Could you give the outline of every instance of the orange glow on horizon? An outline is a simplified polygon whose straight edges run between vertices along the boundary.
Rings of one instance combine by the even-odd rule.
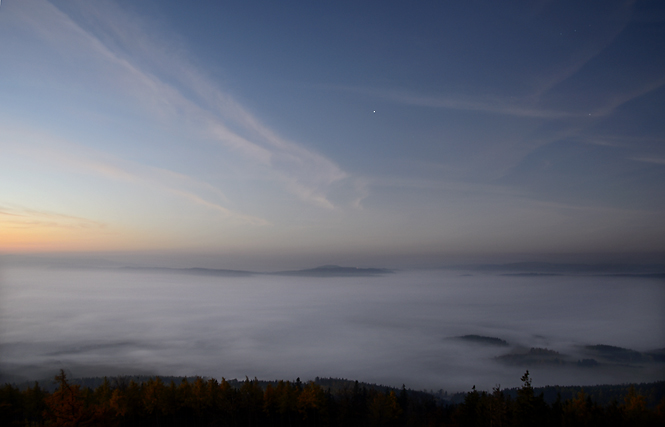
[[[67,220],[63,221],[45,221],[37,215],[0,215],[0,252],[40,252],[47,251],[52,252],[132,250],[162,248],[167,245],[164,236],[151,235],[147,233],[108,227],[104,225],[79,223]]]

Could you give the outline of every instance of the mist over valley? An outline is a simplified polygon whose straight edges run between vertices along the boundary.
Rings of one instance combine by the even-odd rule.
[[[248,376],[266,380],[323,377],[350,378],[373,383],[422,389],[466,391],[474,385],[488,390],[500,383],[502,387],[516,387],[525,368],[530,370],[535,385],[586,385],[664,380],[663,350],[665,346],[665,286],[659,278],[580,275],[509,276],[477,271],[445,270],[400,271],[327,267],[269,274],[251,273],[215,274],[213,269],[141,269],[3,268],[0,292],[0,373],[18,380],[47,378],[63,367],[77,377],[113,375],[169,375],[241,378]]]

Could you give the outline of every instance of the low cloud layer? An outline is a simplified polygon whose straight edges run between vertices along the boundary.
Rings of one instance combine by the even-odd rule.
[[[611,277],[514,277],[482,275],[462,276],[457,272],[406,272],[376,277],[325,278],[266,276],[240,277],[210,277],[136,271],[3,269],[2,274],[0,316],[0,373],[36,378],[47,377],[63,366],[77,376],[130,374],[197,375],[232,378],[257,377],[264,379],[340,377],[414,388],[469,390],[473,385],[488,389],[500,383],[504,388],[517,385],[524,369],[529,368],[536,384],[588,384],[659,380],[665,378],[664,364],[658,362],[619,364],[599,359],[599,367],[578,367],[577,360],[594,357],[583,346],[602,344],[629,348],[645,352],[665,347],[664,314],[665,290],[659,280]],[[567,364],[532,363],[531,367],[497,356],[527,352],[533,347],[558,351]],[[510,343],[507,347],[454,338],[470,334],[500,338]]]

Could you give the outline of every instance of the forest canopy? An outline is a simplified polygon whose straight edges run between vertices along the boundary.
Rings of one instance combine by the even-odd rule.
[[[498,386],[490,392],[473,389],[457,399],[442,392],[431,393],[380,386],[339,379],[318,379],[309,382],[293,381],[226,380],[206,379],[198,377],[166,381],[158,377],[151,377],[143,380],[123,377],[70,381],[62,370],[55,378],[56,388],[50,392],[38,383],[23,389],[13,384],[5,384],[0,390],[0,424],[4,426],[26,426],[41,425],[64,426],[100,425],[117,426],[173,426],[188,425],[211,426],[256,426],[263,425],[286,426],[459,426],[574,426],[582,425],[631,426],[665,425],[665,381],[638,385],[604,386],[591,388],[593,396],[601,396],[605,391],[605,403],[600,403],[583,389],[570,387],[560,388],[534,389],[528,370],[521,378],[522,387],[511,390],[501,390]],[[97,383],[93,388],[80,383]],[[557,395],[552,402],[551,395],[555,390]]]

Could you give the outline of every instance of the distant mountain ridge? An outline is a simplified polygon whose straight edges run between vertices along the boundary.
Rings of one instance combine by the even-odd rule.
[[[478,264],[456,265],[441,267],[445,270],[459,270],[498,274],[502,276],[525,277],[552,277],[568,275],[579,275],[590,276],[665,279],[665,265],[657,264],[561,264],[545,262],[519,262],[503,264]],[[260,272],[243,270],[199,268],[141,267],[132,266],[120,267],[124,270],[160,272],[204,276],[237,277],[244,277],[258,275],[267,275],[313,277],[356,277],[379,276],[395,273],[396,270],[384,268],[365,268],[334,265],[323,265],[314,268],[295,270],[288,270],[269,272]]]
[[[326,265],[315,268],[300,270],[284,271],[273,273],[278,275],[295,276],[324,277],[344,277],[367,276],[376,276],[394,273],[393,270],[382,268],[367,268],[345,267],[334,265]]]
[[[309,269],[268,272],[266,273],[241,270],[215,269],[201,268],[179,268],[157,267],[122,267],[123,270],[141,271],[150,272],[158,272],[204,276],[239,277],[244,277],[256,275],[304,276],[307,277],[355,277],[376,276],[394,273],[394,270],[382,268],[370,268],[344,267],[336,265],[325,265]]]
[[[629,277],[649,277],[658,278],[665,277],[665,264],[629,264],[611,263],[589,264],[558,263],[542,262],[515,262],[517,263],[495,264],[478,264],[456,265],[443,267],[443,269],[487,272],[504,273],[504,275],[542,276],[572,274]]]
[[[481,344],[506,347],[510,344],[505,340],[499,338],[486,336],[476,335],[464,335],[462,336],[455,337],[455,339]]]

